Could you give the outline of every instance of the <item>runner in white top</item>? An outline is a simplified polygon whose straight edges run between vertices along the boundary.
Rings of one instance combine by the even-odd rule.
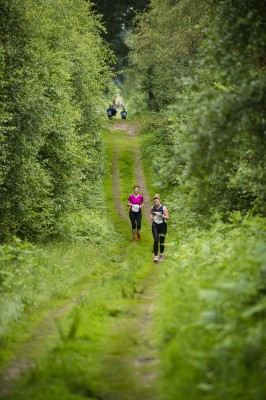
[[[153,248],[154,250],[154,262],[163,261],[164,257],[163,255],[164,251],[164,245],[165,237],[167,233],[167,222],[169,219],[169,214],[168,210],[165,206],[161,204],[159,195],[157,194],[153,196],[154,205],[151,209],[152,231],[154,242]],[[158,258],[159,245],[160,247],[160,255]]]

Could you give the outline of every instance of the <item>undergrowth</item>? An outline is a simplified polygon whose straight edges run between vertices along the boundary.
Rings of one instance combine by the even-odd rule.
[[[266,322],[265,318],[266,314],[266,275],[265,256],[266,252],[265,231],[265,219],[242,217],[233,215],[230,223],[216,222],[209,231],[202,230],[179,245],[174,245],[170,268],[166,270],[162,276],[156,321],[156,328],[161,356],[161,379],[163,398],[171,400],[186,397],[186,399],[225,399],[262,400],[266,396],[265,371]]]
[[[11,397],[4,398],[21,399],[35,398],[38,393],[38,399],[53,399],[58,400],[60,395],[65,399],[98,398],[104,398],[114,391],[117,399],[134,399],[134,395],[138,390],[138,386],[130,367],[136,354],[137,348],[132,343],[136,342],[137,324],[132,323],[136,317],[136,302],[142,289],[141,283],[149,270],[149,263],[144,267],[143,260],[137,258],[138,250],[135,246],[128,254],[127,246],[123,246],[120,252],[114,252],[111,258],[106,259],[101,269],[97,268],[95,281],[90,279],[87,283],[87,289],[83,293],[76,305],[62,316],[58,322],[59,337],[50,352],[39,360],[38,366],[19,383],[12,392]]]
[[[88,282],[104,272],[106,268],[101,260],[112,258],[115,253],[112,249],[112,245],[102,247],[83,242],[73,244],[56,242],[39,247],[29,243],[23,243],[16,237],[12,243],[0,246],[0,294],[0,325],[1,357],[0,364],[5,364],[14,350],[13,346],[27,338],[30,328],[25,326],[26,319],[28,325],[35,325],[43,313],[56,307],[77,295]]]
[[[160,280],[154,327],[157,336],[160,359],[160,375],[161,396],[163,400],[184,399],[190,400],[209,399],[217,400],[224,399],[263,400],[266,395],[266,360],[265,356],[266,336],[266,299],[266,268],[265,264],[266,244],[265,218],[254,216],[252,212],[242,213],[238,211],[225,214],[217,212],[213,213],[208,207],[204,209],[191,177],[189,190],[185,180],[177,182],[173,181],[171,187],[164,174],[165,166],[163,160],[169,156],[170,146],[166,146],[170,136],[161,125],[162,120],[143,116],[142,143],[146,175],[153,184],[153,189],[161,194],[170,212],[171,243],[167,235],[167,267],[163,272]]]

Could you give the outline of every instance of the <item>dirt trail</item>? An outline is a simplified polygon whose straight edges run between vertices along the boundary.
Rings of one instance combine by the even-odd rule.
[[[147,221],[150,221],[150,200],[148,192],[146,186],[144,174],[141,165],[141,156],[139,150],[134,148],[134,169],[136,180],[136,184],[140,185],[140,192],[144,198],[144,208],[143,206],[144,215]],[[128,216],[120,202],[119,197],[120,190],[119,187],[119,174],[117,161],[118,153],[116,152],[113,158],[112,170],[113,176],[112,175],[113,185],[113,193],[115,205],[117,210],[119,214],[122,218],[128,218]],[[125,132],[129,136],[137,136],[138,132],[138,126],[136,123],[122,122],[115,122],[111,129]]]
[[[139,152],[135,150],[134,154],[135,162],[135,172],[137,180],[137,182],[140,186],[140,190],[144,198],[144,207],[143,205],[144,210],[144,214],[148,222],[149,221],[150,223],[150,209],[151,211],[149,195],[145,184],[145,180],[143,171],[141,167],[141,160]]]
[[[141,400],[155,400],[155,393],[152,389],[157,378],[157,368],[158,360],[156,347],[151,340],[151,329],[152,315],[156,294],[155,290],[158,268],[153,267],[150,271],[149,276],[144,280],[143,284],[145,288],[139,298],[140,302],[137,312],[138,315],[136,323],[138,327],[138,337],[139,353],[134,362],[135,373],[138,378],[139,386],[146,392],[142,394]],[[144,198],[144,205],[143,209],[145,218],[150,224],[150,200],[145,181],[144,173],[141,164],[141,155],[138,148],[133,147],[134,157],[134,174],[136,179],[136,183],[140,186],[140,192]],[[117,188],[114,198],[115,206],[121,217],[128,219],[128,215],[124,211],[119,199],[119,174],[117,160],[118,155],[116,152],[114,159],[116,160],[113,164],[112,176],[113,186]],[[122,122],[115,122],[111,129],[124,132],[129,136],[137,136],[138,132],[138,127],[136,123]],[[144,389],[148,389],[147,393]]]

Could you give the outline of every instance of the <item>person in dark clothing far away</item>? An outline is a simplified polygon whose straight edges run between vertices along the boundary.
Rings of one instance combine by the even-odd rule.
[[[126,119],[127,115],[127,110],[126,112],[125,107],[122,108],[124,109],[120,112],[121,118],[122,119]]]
[[[113,104],[111,105],[112,111],[112,116],[114,116],[115,117],[117,113],[117,110],[119,106],[116,104],[115,100],[113,100]]]
[[[109,119],[112,119],[113,114],[112,105],[110,104],[107,110],[107,115]]]

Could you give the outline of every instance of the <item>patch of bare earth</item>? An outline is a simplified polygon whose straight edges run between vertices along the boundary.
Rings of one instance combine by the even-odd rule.
[[[132,123],[125,121],[116,121],[111,127],[111,129],[120,130],[120,131],[124,131],[130,136],[136,136],[138,132],[137,131],[138,127],[136,123]]]

